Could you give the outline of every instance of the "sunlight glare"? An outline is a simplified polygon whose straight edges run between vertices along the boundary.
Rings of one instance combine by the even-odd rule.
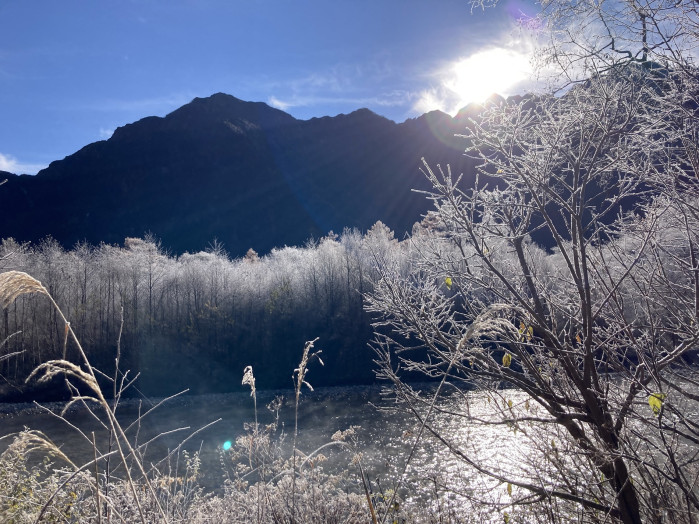
[[[444,81],[444,85],[459,98],[459,108],[471,102],[482,102],[492,94],[496,93],[504,96],[509,94],[508,89],[527,78],[531,70],[528,55],[512,50],[501,48],[493,48],[478,52],[453,64]]]

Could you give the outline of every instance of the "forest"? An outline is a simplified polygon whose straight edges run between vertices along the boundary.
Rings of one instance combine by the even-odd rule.
[[[376,261],[398,256],[401,249],[392,232],[379,221],[365,235],[353,229],[308,242],[304,247],[283,247],[261,257],[251,250],[244,258],[230,260],[223,247],[214,241],[208,251],[171,257],[155,238],[126,238],[123,246],[80,244],[67,251],[50,238],[34,246],[5,239],[0,246],[0,271],[23,271],[40,280],[60,305],[96,367],[111,371],[119,342],[122,368],[141,375],[135,387],[143,394],[163,397],[187,388],[195,394],[240,390],[239,375],[248,364],[259,370],[259,388],[291,388],[290,370],[295,367],[296,353],[305,341],[318,337],[327,365],[315,381],[317,385],[367,384],[374,380],[373,354],[367,345],[372,333],[369,316],[363,309],[363,295],[371,291],[377,278]],[[5,350],[19,355],[2,363],[5,400],[22,398],[26,376],[40,363],[55,358],[76,359],[75,348],[66,342],[62,323],[45,299],[25,294],[3,311],[0,338],[10,337]],[[43,395],[57,395],[57,390],[46,390]]]

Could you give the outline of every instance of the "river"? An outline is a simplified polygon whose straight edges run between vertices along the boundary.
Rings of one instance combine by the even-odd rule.
[[[556,471],[543,469],[548,463],[541,458],[548,455],[570,464],[575,463],[577,450],[564,447],[564,440],[555,427],[532,424],[490,424],[490,420],[544,415],[521,391],[504,389],[488,393],[452,391],[438,403],[430,418],[463,457],[458,457],[425,430],[419,440],[421,426],[414,416],[395,408],[395,399],[390,389],[375,387],[338,387],[303,390],[298,411],[298,448],[305,456],[331,442],[335,432],[356,428],[356,443],[352,452],[341,446],[324,447],[322,453],[328,460],[322,465],[327,472],[357,470],[353,461],[357,453],[374,491],[386,493],[395,487],[404,501],[430,507],[450,505],[462,511],[466,506],[471,519],[481,522],[502,522],[502,515],[492,512],[493,505],[507,511],[518,492],[517,488],[481,475],[472,467],[464,466],[469,461],[501,473],[508,479],[538,479],[544,482]],[[223,479],[236,468],[232,459],[237,438],[245,435],[255,419],[254,401],[247,390],[224,395],[190,396],[183,395],[164,402],[128,431],[131,442],[148,443],[145,464],[155,464],[186,440],[182,446],[190,455],[198,451],[201,461],[199,483],[206,491],[217,493],[222,487]],[[94,453],[91,441],[93,431],[100,451],[107,449],[108,432],[85,408],[68,410],[64,419],[57,417],[63,405],[52,404],[42,407],[35,405],[0,405],[1,435],[10,435],[27,427],[44,432],[77,465],[92,461]],[[257,391],[258,420],[261,428],[276,422],[276,430],[271,433],[275,442],[285,435],[279,448],[283,457],[291,456],[295,414],[294,391]],[[119,404],[117,413],[124,428],[160,401],[128,399]],[[652,413],[645,399],[641,397],[639,409]],[[270,411],[266,406],[281,398],[277,411]],[[479,507],[489,507],[491,513],[475,514]],[[429,392],[435,385],[413,385]],[[1,451],[9,439],[0,440]],[[429,409],[424,405],[418,412],[424,414]],[[170,474],[162,464],[159,471]],[[697,448],[687,443],[693,453]]]
[[[320,388],[313,392],[303,389],[298,414],[298,450],[307,455],[330,442],[335,432],[356,427],[356,450],[360,452],[364,469],[375,490],[385,491],[397,485],[405,500],[423,503],[441,488],[447,477],[463,492],[481,491],[500,498],[506,493],[497,483],[473,476],[472,471],[465,477],[462,461],[448,453],[438,442],[423,438],[415,445],[421,427],[412,415],[391,409],[396,404],[392,394],[375,387],[354,387]],[[255,416],[253,399],[247,391],[225,395],[183,396],[168,400],[147,415],[128,432],[133,442],[144,443],[166,432],[147,446],[147,464],[156,463],[188,438],[182,447],[190,454],[199,451],[201,464],[199,483],[205,490],[215,492],[220,489],[224,478],[227,458],[233,451],[226,448],[240,436],[246,434],[246,425],[254,422]],[[64,420],[55,415],[62,409],[61,403],[42,406],[30,405],[5,405],[0,413],[3,436],[28,428],[44,432],[76,465],[92,461],[94,451],[90,440],[94,431],[98,447],[102,452],[107,448],[108,432],[85,408],[68,410]],[[527,453],[526,444],[518,435],[501,426],[489,428],[479,427],[477,436],[471,427],[444,412],[435,415],[443,427],[448,426],[454,442],[467,445],[474,459],[489,460],[496,456],[502,461],[501,449],[508,449],[508,458],[513,462]],[[283,452],[290,457],[294,426],[294,391],[257,391],[258,419],[261,427],[277,421],[275,436],[285,434]],[[117,413],[124,428],[159,401],[128,399],[119,404]],[[323,455],[328,458],[325,469],[348,469],[355,454],[340,446],[323,448]],[[475,415],[492,411],[490,401],[483,393],[468,393],[468,402]],[[523,404],[524,398],[520,392],[506,391],[497,393],[500,403],[514,399],[516,404]],[[278,398],[283,398],[278,410],[279,418],[265,406]],[[463,397],[459,396],[448,400],[442,407],[450,407],[463,402]],[[450,493],[451,504],[461,504],[458,494]],[[84,437],[70,425],[80,428]]]
[[[221,480],[221,456],[227,446],[246,433],[245,425],[255,422],[254,402],[248,392],[218,395],[190,396],[184,395],[168,400],[145,416],[128,433],[136,443],[145,443],[162,433],[171,432],[153,440],[148,446],[147,457],[156,462],[187,439],[182,448],[192,452],[199,451],[202,462],[202,483],[205,488],[215,490]],[[300,399],[298,416],[299,448],[305,455],[329,442],[334,433],[355,427],[359,445],[372,473],[384,473],[399,467],[397,463],[408,445],[402,434],[411,430],[415,422],[406,416],[381,410],[392,403],[381,395],[380,387],[355,387],[319,388],[312,392],[304,389]],[[72,407],[62,420],[58,416],[65,405],[58,403],[42,405],[5,405],[0,408],[1,434],[6,435],[20,431],[26,427],[44,432],[77,465],[93,459],[93,445],[71,426],[78,427],[89,439],[94,431],[99,448],[105,450],[108,440],[108,432],[85,408]],[[285,444],[290,446],[294,429],[294,391],[257,391],[258,419],[261,427],[277,421],[277,434],[286,433]],[[122,426],[126,427],[161,400],[143,400],[125,399],[118,405],[117,414]],[[277,415],[266,407],[276,399],[281,399]]]

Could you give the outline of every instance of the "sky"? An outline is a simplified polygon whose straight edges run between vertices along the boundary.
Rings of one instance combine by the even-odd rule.
[[[503,0],[488,10],[474,9],[464,0],[0,0],[0,170],[31,174],[93,142],[108,139],[116,128],[151,115],[163,116],[196,98],[223,92],[244,100],[265,102],[301,119],[348,113],[364,107],[399,123],[437,108],[453,115],[469,102],[483,100],[493,91],[505,96],[526,91],[531,85],[529,60],[533,47],[531,36],[520,30],[521,21],[537,14],[530,0]]]

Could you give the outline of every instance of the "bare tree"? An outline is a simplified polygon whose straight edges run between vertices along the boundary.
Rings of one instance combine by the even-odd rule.
[[[519,102],[491,103],[464,133],[468,153],[480,159],[480,183],[467,188],[449,172],[424,165],[436,209],[409,241],[410,271],[392,264],[381,264],[382,277],[368,299],[368,310],[377,316],[375,345],[382,375],[393,381],[398,398],[420,418],[422,430],[437,440],[471,471],[507,488],[507,497],[494,498],[470,487],[467,498],[505,510],[511,506],[523,509],[539,501],[558,511],[538,513],[538,519],[556,521],[695,522],[699,517],[697,446],[698,426],[691,420],[699,399],[692,373],[680,370],[683,358],[699,341],[699,268],[696,250],[699,227],[697,209],[695,88],[696,72],[685,52],[697,43],[696,4],[551,2],[543,6],[554,35],[546,56],[577,82],[576,67],[587,76],[561,96],[530,96]],[[455,429],[454,418],[487,428],[499,425],[527,441],[517,456],[483,457],[481,440],[466,439]],[[405,380],[405,372],[439,380],[437,390],[428,394],[413,389]],[[486,408],[475,406],[482,397],[494,401]],[[479,388],[484,396],[472,397],[467,390]]]

